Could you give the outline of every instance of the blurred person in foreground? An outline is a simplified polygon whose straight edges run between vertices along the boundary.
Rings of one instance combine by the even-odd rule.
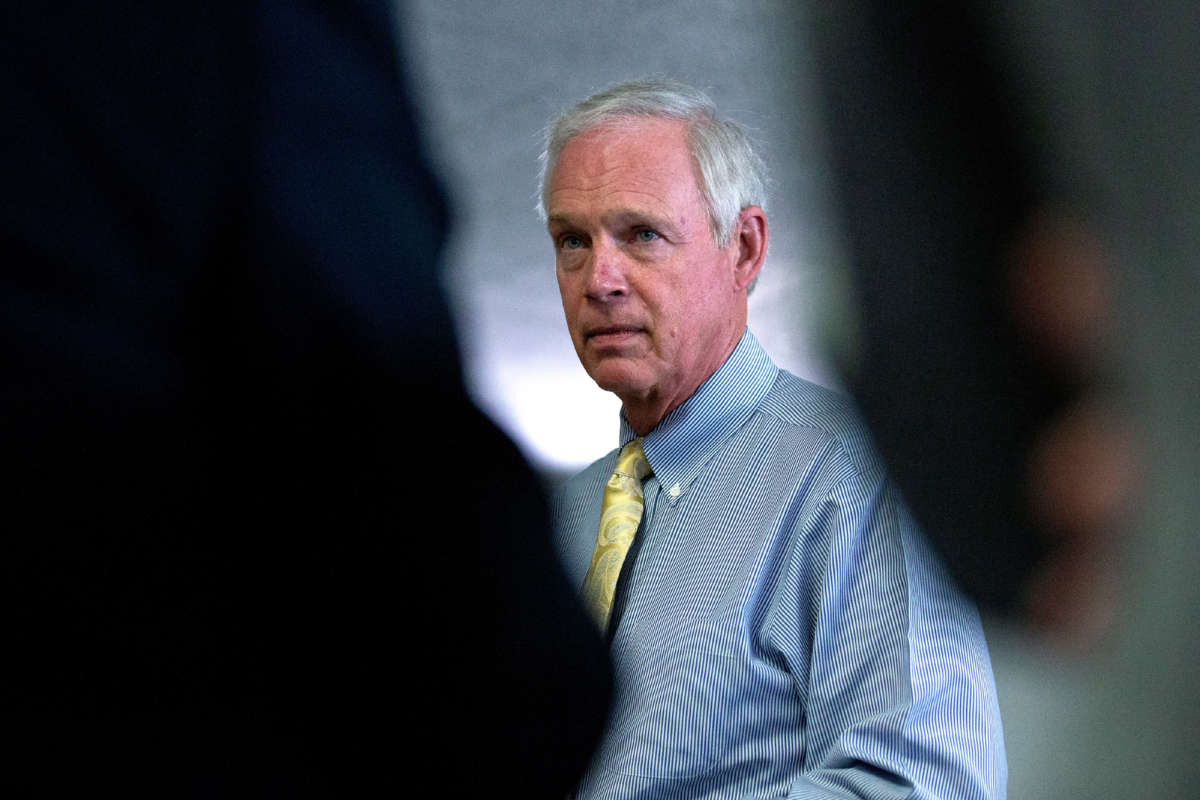
[[[24,793],[56,793],[70,785],[157,796],[331,796],[437,780],[448,795],[495,789],[560,798],[581,773],[605,714],[609,676],[603,645],[574,599],[553,557],[547,508],[536,478],[515,449],[465,398],[452,324],[438,286],[438,258],[448,219],[439,189],[425,166],[393,41],[392,8],[384,2],[188,2],[157,6],[120,3],[6,4],[0,86],[9,121],[4,130],[3,175],[0,445],[6,463],[0,621],[5,640],[0,715],[7,734],[0,780]]]
[[[766,255],[769,233],[763,195],[763,168],[744,133],[697,90],[669,81],[637,81],[613,87],[574,106],[551,125],[544,157],[541,195],[568,327],[581,363],[597,384],[622,399],[619,447],[566,483],[556,506],[562,558],[610,644],[616,672],[616,700],[610,724],[577,797],[1003,798],[1007,777],[1001,727],[986,646],[976,611],[943,571],[885,474],[848,400],[777,368],[747,328],[747,297]]]

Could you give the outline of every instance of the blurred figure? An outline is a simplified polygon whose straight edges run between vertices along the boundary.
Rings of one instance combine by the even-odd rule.
[[[3,133],[3,306],[0,327],[6,373],[0,396],[0,445],[11,472],[4,485],[2,718],[17,747],[4,753],[3,780],[48,793],[71,783],[167,796],[325,795],[432,779],[452,794],[516,788],[530,796],[561,797],[581,772],[605,717],[608,660],[551,554],[546,506],[535,477],[510,443],[464,398],[453,330],[438,286],[438,255],[448,222],[439,189],[425,167],[397,61],[388,3],[187,2],[166,5],[11,3],[4,8],[0,85],[9,122]]]
[[[849,381],[896,480],[961,585],[983,604],[1076,644],[1092,643],[1111,617],[1114,588],[1112,537],[1130,508],[1137,457],[1130,424],[1105,385],[1104,346],[1111,306],[1106,248],[1081,207],[1064,206],[1056,187],[1039,163],[1025,106],[998,61],[997,43],[985,27],[986,8],[978,4],[878,3],[867,0],[821,10],[814,16],[824,59],[823,81],[842,212],[861,311],[861,350],[846,368]]]

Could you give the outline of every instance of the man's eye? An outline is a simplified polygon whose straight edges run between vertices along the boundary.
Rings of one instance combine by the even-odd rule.
[[[560,248],[564,250],[574,250],[582,248],[584,243],[581,237],[574,235],[568,234],[560,237],[559,244]]]
[[[650,229],[640,229],[635,232],[635,239],[640,242],[649,242],[660,238],[656,232]]]

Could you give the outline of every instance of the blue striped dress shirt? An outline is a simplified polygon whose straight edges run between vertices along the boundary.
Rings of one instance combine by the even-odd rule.
[[[643,438],[653,475],[644,484],[646,504],[635,550],[622,578],[611,638],[618,689],[608,729],[578,792],[578,798],[940,798],[962,800],[1005,797],[1006,769],[1001,726],[987,649],[976,610],[952,585],[887,480],[847,399],[778,369],[748,330],[730,358],[686,401]],[[560,551],[572,581],[581,586],[596,538],[602,491],[618,456],[616,449],[567,482],[556,503]],[[635,436],[622,416],[621,444]]]

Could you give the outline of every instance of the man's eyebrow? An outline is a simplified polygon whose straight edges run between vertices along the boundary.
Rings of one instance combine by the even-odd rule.
[[[568,227],[574,224],[572,218],[567,215],[559,213],[555,213],[553,214],[549,214],[546,221],[547,227],[560,226],[564,226]]]
[[[627,208],[615,208],[604,213],[603,217],[606,222],[613,223],[648,222],[652,224],[659,224],[663,219],[660,215],[639,209]]]
[[[606,224],[612,226],[645,225],[654,229],[670,238],[677,238],[681,232],[677,223],[667,216],[643,209],[618,208],[606,213],[604,217]]]
[[[618,227],[636,224],[649,226],[669,236],[678,234],[678,225],[671,221],[669,217],[644,209],[621,207],[605,211],[602,216],[602,222],[607,227]],[[575,216],[568,213],[557,212],[548,214],[546,223],[548,229],[577,227],[581,225]]]

